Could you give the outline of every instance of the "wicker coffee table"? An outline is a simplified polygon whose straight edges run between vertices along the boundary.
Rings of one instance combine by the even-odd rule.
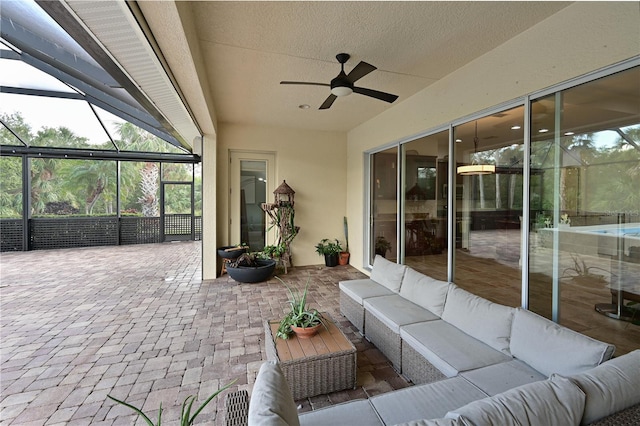
[[[295,400],[301,399],[342,390],[356,388],[356,348],[325,313],[327,328],[321,327],[319,333],[309,339],[300,339],[293,335],[288,340],[274,339],[280,321],[265,321],[265,344],[268,359],[278,361],[288,382]]]

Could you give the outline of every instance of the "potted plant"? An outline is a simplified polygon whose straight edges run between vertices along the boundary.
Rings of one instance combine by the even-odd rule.
[[[310,276],[307,280],[304,291],[300,292],[297,288],[292,288],[278,277],[276,277],[288,290],[290,297],[288,301],[289,310],[282,319],[277,330],[276,337],[284,339],[288,339],[293,332],[300,338],[307,338],[311,337],[317,333],[320,326],[324,325],[322,314],[316,309],[310,309],[307,304],[308,289],[310,281]]]
[[[342,249],[341,245],[337,239],[334,240],[335,242],[325,238],[320,241],[315,247],[317,253],[325,258],[325,265],[329,267],[335,267],[338,263],[338,256]]]
[[[275,270],[276,260],[261,258],[260,253],[244,253],[226,266],[227,274],[236,281],[244,283],[252,283],[261,282],[269,279]]]
[[[342,265],[348,265],[350,256],[349,249],[348,230],[348,226],[347,217],[344,217],[344,230],[346,246],[345,250],[340,252],[339,255],[339,264]]]
[[[283,257],[287,250],[287,245],[284,243],[273,245],[268,245],[264,247],[262,253],[264,257],[270,259],[275,260],[278,270],[283,269],[285,274],[287,273],[287,262],[283,262]]]
[[[386,256],[386,252],[390,250],[391,248],[391,243],[383,236],[377,236],[375,242],[375,246],[374,248],[375,254],[385,257]]]

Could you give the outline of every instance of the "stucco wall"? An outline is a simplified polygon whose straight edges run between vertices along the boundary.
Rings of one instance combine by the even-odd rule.
[[[347,215],[350,223],[351,265],[364,270],[365,259],[362,243],[364,236],[364,151],[392,142],[401,140],[476,112],[512,100],[616,63],[640,54],[640,5],[636,2],[577,2],[490,52],[484,55],[369,121],[348,132],[347,165]]]
[[[337,132],[307,131],[291,129],[219,123],[217,141],[218,145],[217,156],[217,218],[228,218],[229,206],[228,202],[229,172],[229,150],[271,151],[276,153],[276,188],[284,179],[295,191],[295,224],[301,227],[300,233],[292,243],[293,261],[296,266],[320,264],[325,262],[315,252],[314,246],[323,238],[337,238],[343,241],[343,219],[345,215],[346,197],[346,134]],[[217,220],[218,246],[238,243],[229,240],[229,223],[225,220]],[[273,202],[273,193],[268,193],[268,201]]]

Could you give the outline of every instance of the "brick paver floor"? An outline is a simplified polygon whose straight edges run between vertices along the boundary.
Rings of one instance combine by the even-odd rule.
[[[201,281],[200,241],[160,244],[5,253],[0,256],[0,309],[1,367],[0,425],[110,425],[143,424],[132,411],[107,399],[108,394],[142,408],[153,419],[157,418],[158,408],[162,402],[164,424],[176,424],[183,400],[189,395],[196,395],[201,402],[219,387],[235,379],[234,389],[251,389],[259,366],[265,358],[263,319],[279,317],[287,299],[286,289],[275,278],[260,284],[238,284],[227,276],[209,281]],[[310,303],[331,315],[358,349],[358,388],[299,401],[301,412],[357,398],[363,398],[410,385],[398,376],[381,353],[357,333],[353,327],[339,312],[337,284],[340,280],[365,277],[350,265],[337,267],[312,266],[294,268],[283,278],[289,283],[302,286],[310,278]],[[222,395],[209,405],[198,418],[200,424],[223,424],[225,399]]]

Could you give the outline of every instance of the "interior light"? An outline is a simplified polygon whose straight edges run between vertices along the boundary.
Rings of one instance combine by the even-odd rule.
[[[574,132],[568,131],[569,132],[565,132],[564,135],[567,136],[571,136],[575,134]]]
[[[462,141],[462,139],[459,139],[459,138],[454,141],[457,143],[461,143]]]
[[[544,128],[540,129],[539,128],[539,133],[545,133],[549,131],[548,129]]]
[[[476,164],[472,163],[473,164],[460,166],[456,168],[457,174],[465,176],[476,175],[484,175],[491,174],[495,173],[496,167],[492,164]],[[474,148],[474,158],[477,153],[479,140],[478,135],[478,124],[476,119],[475,125]]]
[[[462,175],[480,175],[495,174],[495,165],[485,164],[470,164],[472,165],[460,166],[457,169],[457,174]]]
[[[517,130],[521,129],[521,126],[519,125],[515,125],[510,128],[513,130]]]
[[[353,91],[350,87],[344,86],[336,86],[331,89],[331,93],[336,96],[339,97],[350,95]]]

